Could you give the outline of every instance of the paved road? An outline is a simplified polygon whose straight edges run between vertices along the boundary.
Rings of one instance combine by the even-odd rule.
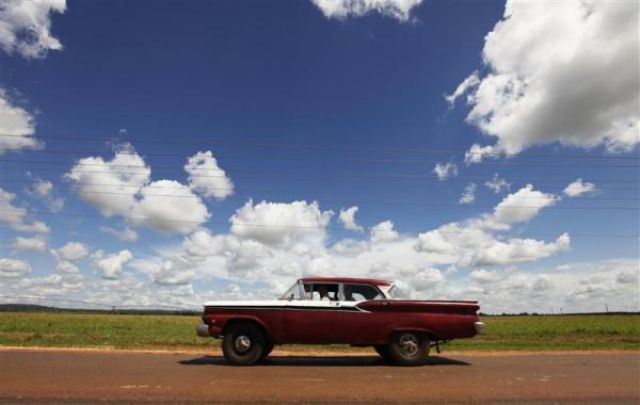
[[[433,357],[429,365],[417,368],[404,368],[387,365],[376,357],[274,357],[255,367],[235,367],[226,365],[221,357],[195,354],[138,354],[111,352],[15,351],[0,351],[0,402],[53,402],[154,402],[281,403],[317,403],[321,404],[364,403],[549,403],[638,404],[640,396],[640,353],[593,354],[552,354],[480,356],[458,355]]]

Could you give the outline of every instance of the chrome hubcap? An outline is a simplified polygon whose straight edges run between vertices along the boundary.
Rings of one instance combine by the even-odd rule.
[[[417,355],[419,346],[417,336],[408,333],[401,336],[399,340],[399,345],[400,347],[406,355],[413,356]]]
[[[251,345],[251,341],[248,337],[244,335],[239,335],[235,340],[234,345],[237,352],[243,353],[250,349]]]

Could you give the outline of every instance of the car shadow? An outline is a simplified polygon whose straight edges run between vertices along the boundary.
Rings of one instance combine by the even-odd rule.
[[[254,365],[254,366],[291,366],[314,367],[320,366],[361,367],[369,367],[373,366],[388,367],[397,367],[377,356],[324,356],[320,357],[312,356],[279,356],[270,356]],[[221,356],[203,356],[201,357],[178,361],[179,364],[189,366],[224,365],[231,365]],[[469,363],[462,361],[439,356],[429,356],[427,361],[423,367],[436,366],[469,366]]]

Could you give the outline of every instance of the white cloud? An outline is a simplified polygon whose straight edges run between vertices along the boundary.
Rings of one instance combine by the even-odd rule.
[[[47,243],[43,240],[38,238],[31,238],[17,237],[12,246],[14,250],[21,251],[30,251],[41,252],[45,251],[47,247]]]
[[[152,270],[152,277],[154,282],[161,285],[187,285],[191,282],[195,274],[192,263],[186,258],[177,256],[177,257],[161,261],[157,267]]]
[[[342,209],[339,214],[339,220],[342,224],[345,229],[353,231],[362,232],[363,228],[355,222],[355,215],[359,209],[357,206],[353,206],[347,209]]]
[[[46,197],[50,195],[53,190],[54,187],[52,182],[48,181],[49,180],[36,179],[36,180],[32,186],[32,189],[35,194],[41,197]]]
[[[333,215],[333,211],[321,211],[317,202],[295,201],[288,203],[279,203],[263,201],[254,205],[251,199],[244,206],[238,209],[230,219],[231,225],[231,233],[242,238],[253,239],[268,244],[287,244],[303,238],[318,238],[323,239],[325,235],[325,228]]]
[[[453,106],[458,98],[469,91],[472,88],[478,85],[480,81],[477,70],[475,71],[462,82],[458,86],[453,93],[445,96],[446,101],[448,102],[450,106]]]
[[[370,238],[372,242],[376,243],[386,241],[391,241],[397,239],[399,236],[398,232],[394,230],[394,223],[389,220],[380,223],[372,227],[370,231]]]
[[[37,149],[43,145],[33,136],[35,129],[35,123],[33,117],[24,109],[14,104],[5,90],[0,86],[0,133],[5,136],[0,136],[0,155],[4,154],[7,150]]]
[[[79,274],[80,270],[77,265],[69,261],[63,260],[57,262],[55,267],[56,271],[57,271],[64,274]]]
[[[477,187],[475,183],[469,183],[465,188],[463,192],[463,193],[459,199],[459,204],[470,204],[474,202],[475,200],[475,192]]]
[[[189,174],[189,185],[194,191],[202,194],[206,197],[222,200],[233,194],[234,188],[233,182],[219,166],[211,151],[198,152],[188,159],[187,163],[184,167],[185,171]]]
[[[14,259],[6,258],[0,258],[0,278],[13,278],[22,277],[26,275],[31,272],[31,266],[26,261]]]
[[[535,190],[531,184],[528,184],[516,192],[508,195],[494,209],[493,214],[485,219],[484,225],[500,228],[507,228],[512,224],[516,223],[527,222],[537,215],[542,209],[553,205],[558,201],[558,197],[554,195]]]
[[[415,247],[419,251],[427,253],[431,262],[475,267],[479,266],[500,265],[538,260],[568,249],[570,245],[570,238],[568,234],[562,234],[553,242],[547,242],[530,239],[513,238],[505,240],[494,233],[509,230],[513,224],[527,222],[534,218],[542,209],[554,205],[557,197],[534,190],[532,184],[527,186],[505,197],[494,209],[492,214],[485,214],[462,223],[453,222],[430,231],[419,234]]]
[[[123,241],[128,241],[130,242],[138,240],[138,233],[134,230],[128,227],[124,227],[123,229],[117,229],[112,227],[106,226],[102,226],[98,229],[103,233],[112,235]]]
[[[472,163],[503,154],[514,155],[532,146],[557,142],[566,145],[587,148],[603,145],[611,152],[629,151],[640,142],[640,112],[639,106],[640,70],[638,19],[639,3],[634,1],[623,2],[571,0],[551,3],[543,2],[508,1],[503,18],[485,38],[483,57],[488,71],[467,97],[472,108],[466,120],[476,125],[486,134],[497,139],[495,145],[474,145],[467,154],[467,162]],[[473,73],[463,83],[477,83]]]
[[[79,242],[69,242],[60,248],[51,250],[52,255],[58,260],[73,261],[78,260],[88,255],[89,251],[87,247],[83,244]]]
[[[44,223],[40,221],[34,221],[30,223],[25,223],[24,218],[28,213],[25,208],[17,207],[12,204],[16,197],[15,194],[6,191],[0,188],[0,221],[6,223],[13,229],[17,231],[24,232],[45,234],[50,232],[49,227]]]
[[[65,204],[64,198],[56,197],[53,196],[54,186],[52,182],[38,178],[36,178],[29,192],[34,194],[39,197],[44,199],[48,204],[50,211],[55,213],[61,211]]]
[[[52,36],[50,32],[51,26],[51,13],[64,13],[66,9],[66,0],[60,0],[5,0],[0,7],[0,48],[8,54],[18,53],[27,58],[43,58],[49,50],[61,50],[62,46],[58,39]]]
[[[499,194],[503,189],[508,190],[510,190],[511,184],[506,181],[505,179],[499,178],[498,174],[494,172],[494,175],[492,179],[486,182],[485,181],[485,186],[493,191],[494,193]]]
[[[65,177],[75,183],[76,189],[82,198],[96,207],[105,217],[121,216],[131,225],[148,227],[166,233],[190,233],[210,218],[210,213],[200,198],[188,186],[173,180],[163,180],[151,181],[151,169],[129,144],[115,151],[115,156],[110,160],[106,161],[100,157],[88,157],[79,160]]]
[[[350,17],[361,17],[372,12],[377,12],[384,16],[394,18],[402,22],[407,22],[410,18],[412,9],[421,4],[423,0],[311,0],[322,12],[327,18],[344,19]]]
[[[575,181],[571,183],[565,188],[563,192],[570,197],[576,197],[586,193],[593,193],[596,189],[595,184],[590,182],[585,182],[580,178]]]
[[[214,255],[219,252],[224,242],[212,235],[209,230],[199,229],[184,239],[183,246],[189,255],[199,257],[206,257]]]
[[[458,172],[457,165],[449,162],[445,164],[437,163],[434,167],[433,171],[437,176],[440,181],[446,180],[448,178],[457,176]]]
[[[94,268],[98,271],[102,278],[107,279],[118,279],[122,273],[124,265],[133,258],[133,254],[128,250],[122,250],[116,253],[108,254],[101,250],[98,250],[92,255]]]

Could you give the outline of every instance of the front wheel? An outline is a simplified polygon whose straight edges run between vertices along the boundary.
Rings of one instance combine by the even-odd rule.
[[[251,365],[260,360],[266,348],[266,339],[263,332],[257,325],[250,323],[237,323],[230,326],[223,336],[222,348],[225,359],[230,363],[234,365]]]
[[[418,366],[425,363],[428,355],[430,342],[427,338],[419,334],[412,332],[403,332],[394,335],[388,347],[389,358],[397,364],[404,366]]]

